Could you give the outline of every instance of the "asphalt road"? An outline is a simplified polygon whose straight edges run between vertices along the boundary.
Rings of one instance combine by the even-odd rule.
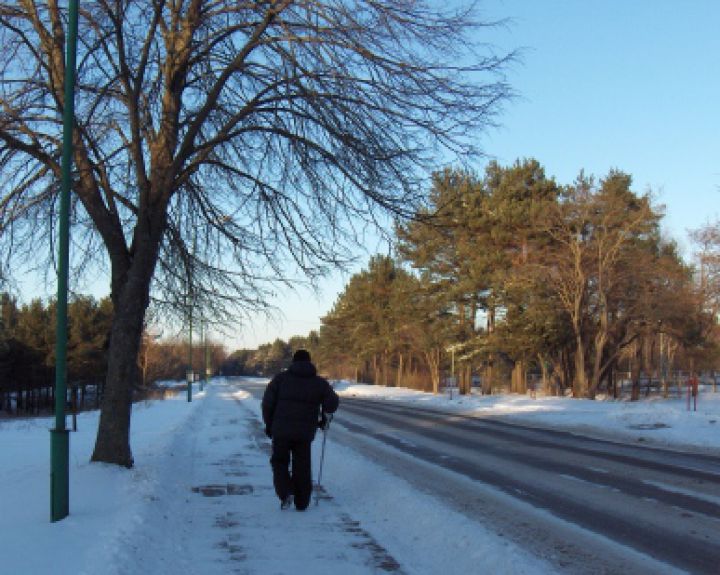
[[[564,432],[512,424],[495,419],[459,415],[365,399],[343,398],[340,410],[333,424],[333,438],[384,464],[392,472],[402,476],[420,490],[442,499],[455,509],[484,524],[554,564],[561,573],[667,573],[720,574],[720,457],[663,450],[600,440]]]

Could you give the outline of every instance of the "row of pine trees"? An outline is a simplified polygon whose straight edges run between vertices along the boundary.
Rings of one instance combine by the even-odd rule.
[[[475,383],[487,394],[499,386],[521,394],[538,379],[550,392],[592,398],[601,392],[617,396],[619,380],[630,381],[633,397],[638,398],[641,381],[661,381],[666,391],[677,371],[713,370],[718,362],[717,301],[717,242],[705,241],[703,258],[693,268],[682,259],[675,243],[661,234],[662,208],[653,204],[651,195],[634,193],[630,175],[614,170],[599,180],[581,173],[573,184],[559,185],[536,160],[524,160],[507,167],[491,162],[482,177],[468,171],[451,169],[435,174],[427,205],[409,221],[396,226],[396,257],[375,256],[366,269],[352,277],[315,336],[316,355],[326,373],[386,385],[402,385],[438,392],[445,377],[452,376],[464,393]],[[712,238],[711,228],[696,232],[696,239]]]
[[[47,302],[37,299],[20,306],[16,299],[2,294],[0,320],[0,412],[21,414],[46,412],[54,408],[54,395],[56,327],[56,305],[54,299]],[[69,397],[74,409],[98,406],[106,375],[108,343],[113,311],[110,298],[97,299],[81,295],[72,298],[68,305],[67,377],[69,386]],[[146,332],[143,337],[138,365],[136,397],[143,398],[152,393],[152,384],[162,380],[185,381],[190,359],[187,339],[182,337],[157,340]],[[226,355],[223,347],[215,342],[196,341],[192,353],[192,369],[200,377],[208,368],[214,374],[221,368]]]
[[[1,297],[0,330],[0,410],[8,412],[19,411],[36,413],[51,408],[54,402],[53,394],[56,332],[56,305],[54,301],[46,303],[38,298],[25,305],[18,305],[17,300],[3,293]],[[85,391],[90,387],[93,393],[93,404],[97,405],[98,393],[103,381],[107,363],[107,339],[112,318],[112,305],[108,297],[99,301],[87,296],[77,296],[68,305],[68,345],[67,350],[68,378],[73,384],[73,394],[80,394],[78,401],[85,401]]]

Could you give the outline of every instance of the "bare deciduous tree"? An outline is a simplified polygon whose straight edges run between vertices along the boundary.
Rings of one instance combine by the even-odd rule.
[[[570,320],[574,339],[574,373],[573,392],[576,397],[594,397],[606,371],[616,359],[618,353],[638,336],[638,330],[631,328],[638,323],[644,325],[651,321],[647,308],[657,300],[647,297],[647,288],[653,285],[659,240],[657,233],[660,214],[653,206],[649,195],[637,196],[631,190],[631,177],[621,172],[612,171],[597,186],[593,179],[580,175],[574,185],[566,188],[564,198],[547,212],[544,224],[546,234],[553,240],[538,255],[547,284],[554,291],[563,311]]]
[[[287,279],[287,258],[312,278],[346,259],[358,217],[373,222],[378,207],[399,214],[412,213],[426,168],[434,159],[474,153],[472,141],[492,119],[509,92],[501,74],[506,58],[481,49],[483,24],[468,10],[450,12],[423,1],[204,0],[95,0],[81,2],[74,150],[73,260],[76,265],[103,262],[109,267],[114,316],[106,390],[93,460],[131,466],[133,461],[128,438],[132,387],[138,376],[137,357],[145,312],[152,296],[179,310],[184,295],[223,307],[264,305],[268,280]],[[0,105],[0,161],[1,187],[0,224],[4,253],[23,258],[39,254],[52,237],[51,219],[59,188],[65,15],[57,0],[0,1]]]
[[[697,263],[699,288],[703,301],[704,310],[713,317],[717,317],[720,312],[720,220],[712,223],[707,223],[703,226],[690,232],[690,236],[696,248],[694,256]]]

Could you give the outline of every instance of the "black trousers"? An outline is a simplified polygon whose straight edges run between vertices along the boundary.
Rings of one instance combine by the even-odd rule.
[[[307,509],[310,502],[312,491],[311,458],[311,441],[301,441],[273,438],[272,443],[272,455],[270,461],[272,466],[274,487],[277,495],[283,501],[291,492],[294,496],[295,507],[299,510]]]

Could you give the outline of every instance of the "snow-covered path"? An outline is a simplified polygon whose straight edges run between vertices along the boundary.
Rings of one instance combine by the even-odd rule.
[[[155,490],[138,519],[139,527],[118,545],[114,563],[117,573],[175,574],[180,573],[289,573],[298,571],[310,573],[368,573],[381,564],[393,565],[393,559],[333,501],[325,499],[305,513],[290,511],[281,512],[271,484],[268,461],[269,446],[255,413],[253,401],[233,384],[217,383],[210,387],[201,403],[168,447]]]

